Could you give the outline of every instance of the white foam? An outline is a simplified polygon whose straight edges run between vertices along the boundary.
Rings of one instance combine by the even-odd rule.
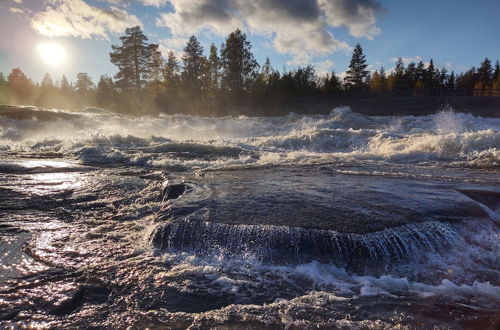
[[[424,299],[435,296],[445,301],[467,300],[475,302],[477,308],[491,308],[500,304],[500,271],[498,267],[498,259],[500,255],[500,237],[494,225],[488,219],[474,223],[465,223],[458,226],[465,240],[458,242],[452,248],[441,252],[428,252],[403,263],[387,264],[381,275],[375,270],[362,275],[351,273],[337,266],[316,261],[295,265],[276,265],[260,262],[251,255],[236,257],[230,257],[222,250],[220,257],[202,258],[186,253],[166,253],[161,256],[167,263],[176,265],[160,279],[170,285],[177,285],[181,288],[186,287],[186,281],[194,281],[199,285],[204,282],[204,289],[218,294],[222,292],[233,295],[236,300],[251,297],[253,292],[257,295],[263,292],[270,296],[276,294],[280,297],[295,297],[300,296],[301,300],[310,298],[320,305],[318,293],[325,294],[332,299],[339,300],[365,296],[383,296],[396,299]],[[290,305],[296,303],[295,299],[281,299],[275,304]],[[182,283],[175,284],[179,277],[183,279]],[[204,277],[207,280],[196,280]]]
[[[157,118],[148,117],[132,118],[117,115],[84,113],[52,120],[17,120],[0,118],[0,150],[13,152],[44,153],[61,153],[68,156],[75,155],[85,164],[111,164],[115,162],[131,165],[191,169],[218,169],[228,167],[263,166],[294,162],[302,164],[359,160],[380,161],[393,163],[424,162],[446,162],[459,166],[493,167],[500,165],[500,119],[475,117],[468,114],[459,114],[448,111],[426,116],[386,117],[370,117],[351,112],[348,107],[334,109],[329,115],[303,115],[291,114],[287,116],[261,118],[235,117],[211,118],[183,115],[163,115]],[[207,156],[207,151],[200,157],[193,151],[200,146],[240,148],[244,153],[239,157],[222,153]],[[163,152],[170,143],[185,147],[184,153],[195,155],[187,161],[177,153]]]

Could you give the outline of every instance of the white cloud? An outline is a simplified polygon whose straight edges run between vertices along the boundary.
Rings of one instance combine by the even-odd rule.
[[[111,3],[117,5],[126,5],[133,2],[140,3],[146,6],[150,6],[159,7],[163,6],[167,4],[169,0],[99,0],[101,1]]]
[[[444,65],[445,68],[449,71],[464,72],[470,69],[471,68],[461,65],[456,65],[449,62],[446,62]]]
[[[188,37],[173,37],[175,38],[162,39],[159,43],[159,48],[164,57],[167,57],[169,51],[173,51],[178,60],[182,59],[183,50],[186,45],[188,41]]]
[[[317,56],[323,56],[339,50],[350,51],[350,47],[346,42],[338,40],[331,32],[330,27],[345,27],[351,35],[370,39],[381,31],[376,26],[375,14],[382,9],[379,4],[373,0],[335,0],[331,1],[323,0],[222,0],[218,1],[208,0],[169,0],[174,12],[162,13],[156,22],[157,25],[169,28],[174,38],[180,36],[185,36],[203,31],[223,36],[238,28],[268,38],[273,48],[279,53],[292,55],[293,59],[287,63],[293,65],[304,64]]]
[[[372,73],[379,70],[382,66],[383,63],[379,61],[375,61],[367,66],[367,70],[371,71]]]
[[[21,4],[23,0],[13,0],[13,2],[18,3],[16,4]]]
[[[12,13],[16,14],[20,14],[24,13],[22,9],[13,7],[12,7],[8,9],[10,10],[9,11]]]
[[[82,0],[49,0],[48,5],[44,10],[36,14],[32,20],[32,27],[39,33],[50,37],[57,36],[69,36],[85,38],[91,38],[94,36],[105,39],[109,39],[109,33],[121,33],[128,27],[142,25],[140,21],[136,16],[128,14],[126,10],[112,6],[106,9],[91,6]]]
[[[186,45],[188,41],[188,38],[186,37],[174,37],[176,38],[172,38],[164,39],[160,40],[160,43],[167,48],[172,49],[179,49],[177,50],[183,49]]]
[[[321,76],[325,76],[326,74],[331,73],[332,70],[334,66],[334,62],[333,62],[329,60],[327,60],[323,61],[314,63],[315,71],[316,69],[317,74]]]
[[[412,57],[401,57],[402,61],[404,65],[409,65],[407,64],[414,62],[412,63],[417,63],[423,60],[424,59],[420,56],[416,56]],[[393,62],[397,62],[398,60],[398,58],[396,57],[392,57],[389,59]]]
[[[326,15],[327,23],[335,27],[345,27],[353,37],[364,37],[371,40],[374,36],[378,35],[381,31],[376,25],[376,14],[382,10],[381,5],[376,0],[319,0],[319,3]]]
[[[347,75],[347,71],[348,70],[344,71],[339,74],[337,74],[337,75],[341,81],[343,81]]]
[[[159,7],[163,6],[169,1],[167,0],[137,0],[140,2],[144,4],[145,5]]]

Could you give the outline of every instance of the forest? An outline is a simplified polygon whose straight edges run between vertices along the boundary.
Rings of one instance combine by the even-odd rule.
[[[432,59],[427,63],[421,62],[404,64],[400,57],[395,66],[388,74],[383,67],[370,73],[362,47],[358,43],[354,48],[349,67],[343,80],[333,71],[326,74],[318,74],[313,65],[300,66],[292,70],[277,71],[271,64],[269,58],[261,65],[254,58],[251,44],[240,30],[230,33],[218,50],[213,43],[206,53],[196,36],[191,35],[179,59],[172,50],[164,58],[158,44],[150,43],[139,27],[126,28],[125,35],[120,37],[121,45],[113,45],[109,60],[117,67],[118,71],[114,78],[103,74],[96,84],[86,72],[78,73],[73,83],[64,75],[57,81],[47,73],[40,83],[35,83],[19,68],[14,68],[7,76],[0,72],[0,104],[16,104],[41,106],[51,108],[78,110],[88,106],[99,107],[116,112],[133,115],[182,113],[205,115],[218,115],[235,114],[228,109],[243,105],[257,106],[278,99],[326,95],[342,98],[451,95],[500,96],[500,68],[498,59],[494,64],[486,57],[478,66],[457,74],[435,66]]]

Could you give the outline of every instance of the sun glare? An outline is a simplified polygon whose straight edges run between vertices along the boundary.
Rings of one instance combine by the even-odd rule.
[[[66,54],[64,48],[60,45],[56,43],[40,43],[37,47],[37,51],[40,55],[43,60],[48,64],[54,66],[60,65],[65,59]]]

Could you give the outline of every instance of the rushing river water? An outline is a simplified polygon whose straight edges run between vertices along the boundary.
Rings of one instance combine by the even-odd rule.
[[[163,327],[167,328],[268,329],[339,328],[461,328],[496,329],[500,322],[500,120],[444,111],[431,116],[367,117],[339,107],[327,115],[308,116],[292,114],[281,117],[257,118],[238,117],[208,118],[178,115],[155,118],[131,118],[96,110],[78,113],[23,107],[2,107],[0,111],[0,327],[85,328]]]

